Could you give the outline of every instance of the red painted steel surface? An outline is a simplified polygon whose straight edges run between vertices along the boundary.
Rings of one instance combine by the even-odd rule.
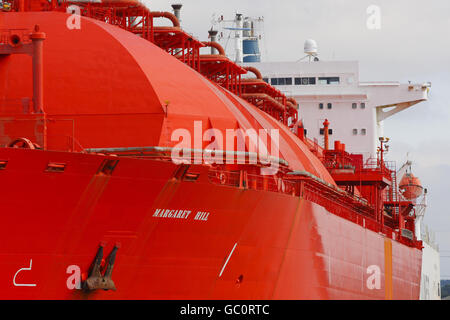
[[[266,191],[244,190],[234,187],[213,184],[208,179],[208,167],[198,166],[190,170],[201,174],[197,182],[177,181],[172,178],[176,167],[173,163],[153,160],[121,158],[112,176],[96,174],[105,156],[4,148],[0,152],[0,159],[8,159],[7,167],[0,171],[2,203],[2,212],[0,262],[0,299],[254,299],[382,299],[386,298],[384,272],[385,264],[385,237],[328,212],[319,205],[298,197]],[[85,273],[93,260],[100,241],[106,241],[106,253],[117,241],[121,244],[112,276],[118,291],[96,291],[88,294],[66,288],[67,266],[78,265]],[[419,295],[421,251],[392,241],[393,299],[417,299]],[[210,212],[207,221],[160,218],[152,217],[156,208],[183,209]],[[368,277],[366,270],[369,265],[378,265],[381,269],[381,289],[369,290],[366,285]],[[49,161],[67,164],[64,173],[44,172]],[[12,279],[19,269],[28,267],[32,259],[32,270],[20,272],[15,282],[25,284],[36,284],[36,287],[15,287]],[[219,275],[235,243],[237,244],[221,276]],[[242,274],[242,283],[236,282]]]
[[[38,25],[45,34],[43,63],[44,71],[44,94],[43,113],[31,113],[30,102],[33,96],[32,61],[28,55],[0,55],[0,145],[7,145],[19,138],[16,146],[36,147],[33,143],[45,149],[0,148],[0,208],[2,213],[0,259],[0,298],[7,299],[368,299],[419,299],[421,255],[420,242],[399,238],[399,232],[384,223],[381,207],[371,208],[372,203],[379,205],[383,195],[375,184],[349,194],[339,191],[328,170],[308,146],[277,119],[208,79],[152,43],[118,27],[83,16],[81,30],[69,30],[66,26],[68,14],[57,12],[0,12],[0,30],[25,33]],[[182,127],[195,136],[195,121],[201,121],[201,131],[212,128],[224,132],[228,129],[274,129],[279,131],[280,158],[290,163],[279,175],[268,178],[258,176],[248,180],[248,186],[233,182],[236,172],[227,172],[229,181],[221,186],[215,167],[207,165],[193,165],[188,169],[196,179],[176,179],[180,167],[166,159],[121,157],[85,153],[87,148],[141,147],[146,146],[173,147],[178,143],[171,138],[173,131]],[[120,242],[112,278],[118,291],[98,290],[90,293],[69,289],[67,267],[77,265],[85,275],[93,261],[100,243],[105,243],[105,257]],[[157,209],[192,211],[188,218],[170,218],[153,216]],[[381,287],[369,289],[368,280],[370,266],[380,267]],[[259,168],[242,166],[233,169],[246,173],[259,174]],[[382,170],[369,172],[376,183],[388,173]],[[288,177],[294,170],[313,174],[310,178]],[[119,161],[112,172],[104,168],[105,160]],[[208,213],[207,220],[194,220],[197,212]],[[371,199],[368,205],[355,196],[362,193]],[[210,142],[204,142],[198,149],[204,149]],[[399,206],[393,199],[390,206]],[[412,228],[407,221],[404,227]]]

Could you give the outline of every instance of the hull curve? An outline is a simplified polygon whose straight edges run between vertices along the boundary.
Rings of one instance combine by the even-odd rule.
[[[419,299],[421,250],[403,245],[331,213],[317,203],[300,197],[272,192],[238,188],[212,183],[208,165],[191,166],[198,177],[196,181],[180,181],[174,178],[178,166],[170,162],[151,159],[121,158],[111,175],[100,171],[105,160],[116,157],[64,152],[1,148],[0,158],[8,163],[0,172],[2,202],[0,206],[3,213],[0,256],[0,299],[386,299]],[[78,268],[85,279],[100,244],[104,244],[105,258],[115,245],[120,245],[112,274],[117,290],[86,292],[70,287],[74,280],[72,268]],[[49,163],[65,164],[64,172],[48,171]],[[371,278],[373,266],[379,267],[378,279]]]

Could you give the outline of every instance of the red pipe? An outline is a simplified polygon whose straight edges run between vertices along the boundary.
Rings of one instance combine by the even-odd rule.
[[[292,97],[288,97],[287,100],[288,101],[292,103],[295,107],[296,108],[297,108],[298,102]]]
[[[180,23],[177,17],[173,14],[169,12],[150,11],[149,14],[152,17],[157,18],[161,17],[162,18],[166,18],[172,21],[173,27],[179,28],[180,27]]]
[[[258,69],[254,67],[249,66],[245,66],[247,67],[244,67],[244,69],[255,74],[256,78],[262,80],[262,75]]]
[[[340,149],[340,141],[338,140],[337,139],[334,143],[334,149],[335,151],[339,151]]]
[[[101,0],[101,2],[93,2],[96,3],[104,4],[113,5],[111,4],[118,5],[143,5],[137,0]],[[82,1],[75,1],[81,3],[83,3],[84,4],[92,1],[88,0],[82,0]],[[68,2],[72,2],[76,2],[74,1],[66,1]]]
[[[303,122],[300,120],[297,124],[297,135],[303,142],[304,140],[304,129]]]
[[[326,118],[323,124],[324,126],[324,149],[327,150],[329,149],[329,133],[328,135],[329,124],[330,124],[328,120]]]
[[[270,96],[266,94],[262,93],[243,93],[242,96],[245,99],[261,99],[265,100],[269,102],[280,110],[282,111],[285,110],[285,106]]]
[[[250,83],[251,85],[255,84],[260,85],[269,85],[266,82],[261,79],[253,78],[243,78],[242,81],[244,83]]]
[[[24,12],[25,10],[25,3],[24,1],[26,0],[19,0],[18,3],[18,11],[20,12]]]
[[[34,111],[41,113],[44,111],[43,108],[44,95],[43,88],[43,42],[46,37],[45,33],[39,31],[39,26],[36,25],[34,32],[30,35],[33,45],[33,94]]]
[[[214,42],[205,41],[201,43],[207,47],[211,47],[217,49],[219,53],[219,55],[226,56],[224,48],[219,44],[220,43]]]

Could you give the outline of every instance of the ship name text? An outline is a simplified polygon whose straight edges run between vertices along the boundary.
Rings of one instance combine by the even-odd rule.
[[[193,210],[176,209],[172,209],[158,208],[154,210],[153,217],[156,218],[163,218],[182,219],[186,220],[190,217],[194,217],[193,220],[200,221],[208,221],[208,220],[210,213],[205,211],[197,211],[195,215],[191,215],[192,211]]]

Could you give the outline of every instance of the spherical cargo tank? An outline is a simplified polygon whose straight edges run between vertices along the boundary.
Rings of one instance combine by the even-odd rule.
[[[399,189],[400,189],[404,197],[409,200],[414,200],[421,196],[423,189],[420,180],[411,173],[406,173],[402,178],[399,185]]]
[[[192,148],[204,148],[212,142],[203,140],[198,146],[197,128],[201,128],[200,134],[209,129],[217,130],[225,134],[226,130],[273,129],[279,132],[279,158],[286,160],[292,170],[305,170],[334,185],[333,180],[318,158],[311,153],[306,145],[286,127],[251,104],[209,81],[200,74],[150,42],[120,28],[82,16],[78,28],[68,28],[69,14],[60,12],[10,12],[0,18],[0,29],[17,30],[22,33],[31,32],[37,24],[45,34],[43,66],[44,70],[44,109],[48,149],[64,149],[67,143],[83,148],[137,147],[150,146],[175,147],[180,141],[176,130],[185,130],[192,134]],[[15,54],[0,58],[0,79],[9,79],[0,83],[0,103],[2,115],[23,113],[25,101],[33,96],[32,60],[28,55]],[[26,137],[35,142],[42,143],[36,130],[44,125],[40,123],[19,130],[17,126],[9,126],[6,118],[0,121],[4,134],[0,144],[4,145],[18,137]],[[223,149],[228,149],[224,142]]]

